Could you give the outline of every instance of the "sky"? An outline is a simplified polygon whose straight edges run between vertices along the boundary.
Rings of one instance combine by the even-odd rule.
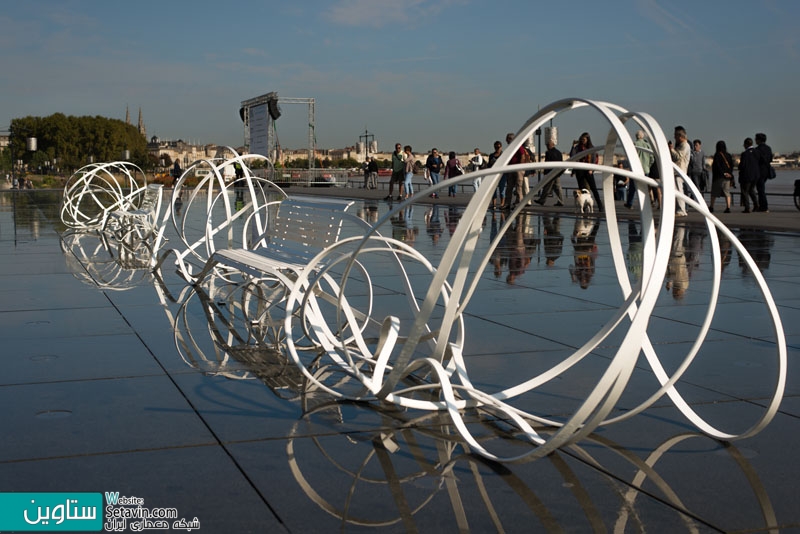
[[[718,140],[725,140],[731,152],[738,152],[744,138],[764,131],[774,152],[785,153],[800,149],[798,101],[800,85],[800,3],[796,0],[637,0],[546,2],[523,0],[332,0],[193,2],[78,0],[39,0],[35,2],[3,2],[0,17],[0,130],[7,130],[12,118],[60,113],[125,119],[126,106],[135,125],[141,108],[148,137],[235,146],[244,144],[244,129],[238,113],[241,101],[273,91],[282,97],[315,99],[315,138],[319,148],[354,146],[365,132],[372,134],[382,150],[390,151],[396,141],[425,153],[433,147],[466,153],[476,147],[490,153],[493,141],[519,129],[538,109],[563,98],[578,97],[604,101],[653,116],[669,136],[676,124],[684,125],[690,138],[701,138],[708,153]],[[307,106],[287,104],[275,126],[283,148],[304,148],[308,137]],[[560,149],[568,150],[571,139],[588,130],[596,141],[605,137],[608,128],[589,112],[576,111],[557,119]]]

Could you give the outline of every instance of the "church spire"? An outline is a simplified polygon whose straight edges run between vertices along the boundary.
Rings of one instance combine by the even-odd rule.
[[[131,124],[130,120],[130,116],[129,109],[128,105],[126,103],[126,124],[130,125]]]
[[[139,107],[138,128],[139,133],[146,139],[146,130],[144,125],[142,111],[141,107]]]

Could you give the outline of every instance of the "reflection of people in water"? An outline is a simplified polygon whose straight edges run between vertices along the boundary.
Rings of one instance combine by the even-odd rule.
[[[739,233],[738,237],[744,247],[760,270],[763,271],[769,268],[771,259],[771,249],[774,244],[773,236],[763,230],[751,229],[743,229]],[[739,264],[743,274],[747,274],[750,270],[743,258],[739,254]]]
[[[626,264],[629,272],[633,275],[636,282],[640,281],[643,273],[643,246],[642,237],[635,221],[629,219],[628,224],[628,249],[626,255]]]
[[[537,241],[534,235],[531,218],[528,214],[523,212],[517,216],[514,227],[508,230],[508,262],[508,274],[506,280],[507,284],[514,284],[517,278],[522,275],[530,264],[537,245]]]
[[[376,201],[372,200],[365,200],[364,204],[362,209],[358,211],[357,216],[369,223],[373,223],[377,222],[378,218],[378,206]]]
[[[704,240],[707,233],[698,229],[689,227],[686,231],[686,248],[685,255],[689,278],[691,278],[695,270],[699,270],[700,262],[704,248]]]
[[[452,238],[462,214],[457,206],[450,205],[445,213],[445,219],[449,234]]]
[[[574,254],[574,264],[569,268],[572,281],[579,284],[582,289],[587,289],[595,272],[595,263],[597,255],[597,246],[594,241],[599,230],[599,223],[593,219],[576,218],[574,229],[571,240],[573,244]]]
[[[416,237],[419,233],[419,228],[413,225],[413,211],[414,207],[412,203],[405,207],[405,241],[412,245],[416,241]]]
[[[181,208],[182,210],[183,201],[180,195],[175,199],[174,206],[175,214],[180,217]]]
[[[499,243],[492,253],[490,260],[493,267],[493,273],[495,278],[499,278],[502,273],[503,267],[507,262],[506,251],[508,234],[507,233],[500,237]],[[504,223],[506,217],[505,212],[497,212],[492,209],[490,223],[490,241],[494,242],[498,232],[498,227]]]
[[[442,234],[442,228],[439,213],[439,204],[433,204],[428,210],[425,215],[426,229],[427,234],[430,236],[432,244],[436,246]]]
[[[563,247],[563,236],[560,231],[560,217],[555,214],[552,218],[548,215],[543,215],[543,245],[546,258],[546,265],[549,267],[553,266],[562,253]]]
[[[686,229],[682,226],[676,226],[674,232],[671,253],[668,261],[666,277],[667,278],[666,289],[672,291],[672,295],[675,300],[683,300],[689,284],[689,277],[685,253],[685,244],[684,242]]]
[[[719,241],[719,245],[721,258],[721,262],[720,271],[724,272],[725,269],[730,263],[732,255],[731,248],[732,250],[732,244],[730,240],[726,236],[726,235],[719,231],[717,231]]]

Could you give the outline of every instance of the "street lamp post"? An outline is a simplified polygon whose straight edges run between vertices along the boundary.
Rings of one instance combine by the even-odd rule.
[[[365,162],[369,155],[370,142],[374,140],[375,135],[370,133],[365,129],[365,133],[359,136],[359,140],[364,140],[365,150]]]

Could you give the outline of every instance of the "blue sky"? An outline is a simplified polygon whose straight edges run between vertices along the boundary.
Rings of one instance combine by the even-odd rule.
[[[315,98],[317,146],[333,148],[355,144],[367,128],[384,151],[397,142],[412,145],[417,153],[435,147],[462,152],[477,147],[489,152],[493,141],[518,128],[540,107],[568,96],[599,99],[653,115],[669,134],[675,124],[685,125],[691,138],[700,137],[709,152],[717,140],[724,139],[732,152],[738,152],[743,138],[764,130],[774,151],[799,150],[797,105],[800,73],[800,3],[796,0],[754,0],[664,1],[644,0],[541,2],[526,0],[378,0],[191,2],[40,0],[36,2],[3,2],[0,17],[0,129],[6,129],[12,118],[30,115],[96,115],[124,119],[127,104],[135,124],[141,107],[149,136],[239,146],[244,138],[238,112],[240,101],[275,90],[282,97]],[[303,148],[307,135],[307,108],[301,105],[285,105],[276,127],[282,147]],[[562,150],[584,129],[600,140],[607,132],[592,116],[576,113],[557,123]]]

